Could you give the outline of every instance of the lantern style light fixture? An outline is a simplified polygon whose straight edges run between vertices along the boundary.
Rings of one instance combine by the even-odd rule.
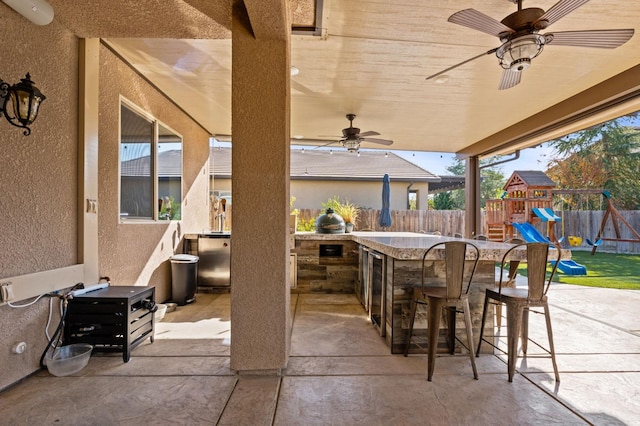
[[[496,52],[500,64],[503,69],[509,69],[513,71],[522,71],[526,69],[531,65],[531,61],[541,53],[545,45],[553,39],[553,35],[527,34],[508,41],[501,45]]]
[[[25,129],[23,133],[26,136],[31,133],[29,126],[34,122],[37,116],[41,102],[47,99],[34,84],[28,72],[25,78],[18,83],[11,86],[0,79],[0,110],[8,121],[14,126]]]

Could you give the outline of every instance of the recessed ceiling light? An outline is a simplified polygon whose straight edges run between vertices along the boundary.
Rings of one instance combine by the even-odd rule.
[[[295,66],[291,66],[290,69],[290,74],[291,76],[295,76],[299,74],[300,70],[296,67]]]
[[[448,82],[449,80],[449,76],[447,75],[441,75],[436,78],[435,81],[438,84],[443,84]]]

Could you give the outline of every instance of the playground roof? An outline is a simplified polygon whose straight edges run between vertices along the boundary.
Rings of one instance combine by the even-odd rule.
[[[504,187],[506,190],[515,180],[519,180],[523,182],[528,186],[535,187],[555,187],[556,183],[548,177],[545,173],[541,171],[531,170],[525,171],[514,171],[511,176],[507,181]]]

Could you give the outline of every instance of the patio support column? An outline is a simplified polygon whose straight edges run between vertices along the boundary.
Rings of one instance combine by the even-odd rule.
[[[232,29],[232,170],[233,218],[231,268],[231,368],[241,373],[258,374],[279,374],[287,365],[290,345],[289,226],[290,120],[290,25],[286,0],[246,0],[234,2]]]
[[[482,232],[481,213],[480,173],[479,160],[478,156],[472,156],[467,158],[466,162],[465,191],[465,203],[466,207],[465,216],[465,237],[469,238]]]

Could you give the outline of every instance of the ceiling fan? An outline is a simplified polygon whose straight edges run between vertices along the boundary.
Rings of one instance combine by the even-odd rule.
[[[350,126],[342,130],[343,137],[337,141],[331,142],[327,145],[340,142],[349,152],[356,152],[359,150],[361,142],[367,142],[390,146],[394,141],[368,137],[373,136],[380,135],[380,133],[374,131],[360,132],[360,128],[353,127],[353,121],[357,115],[353,114],[346,114],[346,118],[350,121]]]
[[[522,72],[530,66],[532,60],[539,55],[546,44],[569,46],[613,49],[620,46],[630,39],[634,33],[634,29],[614,29],[565,31],[540,34],[538,33],[590,0],[560,0],[546,12],[539,8],[522,8],[522,0],[508,0],[517,4],[518,10],[499,21],[474,9],[467,9],[459,11],[449,17],[448,21],[498,37],[502,44],[498,47],[471,58],[426,78],[428,80],[439,76],[451,70],[483,56],[495,53],[499,61],[500,66],[504,69],[499,86],[500,90],[508,89],[520,83]]]

